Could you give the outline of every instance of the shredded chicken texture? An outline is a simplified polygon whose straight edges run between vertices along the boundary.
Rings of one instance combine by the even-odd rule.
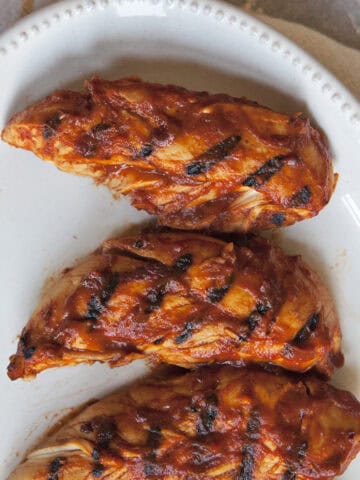
[[[253,102],[222,94],[212,95],[205,92],[193,92],[179,87],[147,83],[133,78],[111,81],[95,78],[86,82],[86,92],[59,91],[13,117],[2,133],[2,139],[14,146],[30,150],[43,159],[52,162],[60,169],[71,173],[93,177],[97,183],[106,185],[117,195],[122,194],[129,195],[134,206],[157,216],[160,224],[187,230],[210,229],[216,231],[251,231],[289,225],[317,214],[328,203],[336,183],[327,146],[322,134],[310,125],[309,120],[298,114],[291,116],[274,112]]]
[[[204,367],[189,373],[167,374],[166,378],[149,377],[141,382],[95,403],[77,415],[27,456],[26,460],[10,476],[8,480],[90,480],[95,479],[120,480],[160,479],[169,480],[315,480],[330,480],[342,473],[360,449],[360,404],[350,393],[339,390],[312,376],[300,376],[283,372],[273,373],[256,368],[223,367]]]
[[[279,249],[260,237],[244,237],[232,242],[196,234],[174,232],[148,233],[106,241],[95,253],[74,268],[66,270],[62,277],[46,294],[22,333],[18,346],[17,354],[11,357],[8,373],[11,379],[31,377],[48,368],[87,362],[101,361],[116,366],[143,357],[185,367],[217,362],[238,363],[268,362],[295,371],[305,371],[314,367],[327,377],[342,363],[340,327],[331,298],[318,276],[297,256],[287,256]]]

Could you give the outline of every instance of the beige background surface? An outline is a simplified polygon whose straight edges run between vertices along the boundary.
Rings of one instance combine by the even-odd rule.
[[[234,4],[239,5],[258,16],[261,20],[290,38],[311,54],[337,76],[352,92],[360,100],[360,0],[229,0]],[[0,32],[12,25],[18,18],[46,5],[52,4],[60,0],[0,0]],[[289,19],[296,20],[316,28],[316,31],[301,24],[290,22]],[[265,13],[288,19],[275,18],[264,14]],[[359,50],[345,46],[344,43],[359,48]],[[332,36],[332,38],[324,35],[320,31]],[[341,44],[334,39],[341,40]]]

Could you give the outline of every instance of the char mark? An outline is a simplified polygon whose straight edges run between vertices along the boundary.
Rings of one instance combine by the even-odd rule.
[[[260,314],[256,311],[256,312],[251,313],[248,319],[248,327],[250,331],[250,332],[254,331],[261,320],[261,318]]]
[[[154,463],[148,462],[146,461],[144,464],[144,473],[146,477],[151,476],[155,476],[159,477],[161,475],[162,471],[162,470],[159,466]]]
[[[161,428],[158,426],[154,426],[150,427],[147,441],[147,445],[151,450],[151,454],[152,454],[156,455],[156,451],[159,447],[161,442],[162,437]]]
[[[140,157],[145,158],[151,155],[153,151],[153,147],[151,145],[147,144],[145,144],[142,148],[139,154]]]
[[[144,312],[148,314],[152,313],[152,312],[157,310],[160,308],[163,298],[165,294],[164,288],[165,287],[161,286],[159,288],[155,289],[155,288],[148,291],[145,298],[149,306],[145,308]]]
[[[265,183],[275,174],[281,169],[284,163],[286,156],[282,155],[278,155],[265,162],[257,171],[247,176],[243,182],[243,185],[249,187],[259,187]]]
[[[54,135],[61,122],[60,118],[58,114],[55,115],[55,116],[48,118],[45,122],[43,129],[43,138],[48,139]]]
[[[181,271],[184,272],[191,266],[192,262],[192,254],[188,253],[181,256],[177,259],[174,265],[175,270]]]
[[[290,201],[290,205],[294,207],[305,205],[310,201],[311,195],[311,191],[309,187],[308,186],[304,186],[301,190],[291,197]]]
[[[276,213],[272,215],[271,220],[272,223],[277,226],[282,226],[285,221],[285,214],[283,213]]]
[[[222,287],[216,287],[210,288],[207,292],[207,296],[208,300],[212,303],[217,303],[221,301],[230,288],[229,285],[226,285]]]
[[[36,350],[36,348],[35,346],[31,346],[26,348],[23,350],[23,355],[25,360],[29,360],[34,354]]]
[[[95,295],[91,295],[88,305],[87,312],[84,317],[87,320],[97,320],[104,311],[106,305],[110,299],[114,292],[119,282],[119,273],[115,272],[111,272],[111,273],[105,284],[103,288],[99,293]]]
[[[253,480],[254,460],[255,453],[255,449],[254,445],[245,445],[242,450],[242,458],[240,470],[238,477],[237,475],[237,480]]]
[[[234,135],[229,137],[228,137],[213,146],[205,152],[194,159],[195,160],[186,166],[186,175],[198,175],[202,173],[205,173],[214,165],[225,158],[234,149],[241,139],[240,135]]]
[[[193,332],[194,326],[193,322],[187,322],[184,327],[183,331],[175,338],[175,343],[178,344],[184,343],[186,341],[191,337]]]
[[[296,474],[293,470],[292,468],[287,468],[287,469],[284,473],[282,477],[282,480],[296,480]]]
[[[258,302],[256,306],[257,311],[260,315],[264,315],[267,311],[271,309],[271,304],[269,302],[263,303]]]
[[[309,318],[305,324],[299,331],[294,338],[293,343],[297,345],[300,345],[306,342],[310,336],[312,332],[313,332],[317,329],[320,318],[320,314],[318,313],[313,313]]]
[[[111,125],[106,123],[99,123],[92,127],[91,132],[95,136],[101,132],[102,132],[111,128]]]
[[[197,427],[197,431],[200,436],[206,435],[213,431],[213,427],[218,413],[218,400],[216,394],[212,394],[207,396],[205,400],[205,407],[201,411],[200,416]]]
[[[105,471],[105,470],[104,466],[100,463],[96,463],[92,471],[92,476],[95,478],[101,478],[103,475]]]

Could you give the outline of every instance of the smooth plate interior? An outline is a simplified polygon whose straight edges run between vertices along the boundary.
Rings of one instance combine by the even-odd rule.
[[[0,39],[0,125],[1,129],[13,113],[58,88],[81,88],[82,80],[96,73],[109,78],[138,75],[146,80],[178,84],[189,88],[249,97],[273,108],[287,112],[304,111],[328,135],[340,180],[330,205],[316,218],[270,235],[289,252],[302,254],[308,262],[320,272],[334,295],[344,331],[345,367],[336,374],[334,383],[360,396],[360,366],[358,348],[360,341],[359,285],[360,207],[360,171],[359,154],[360,132],[355,126],[357,103],[326,71],[284,38],[237,10],[215,3],[136,0],[132,2],[64,2],[31,16]],[[146,368],[141,362],[113,370],[103,365],[83,366],[47,371],[31,382],[10,382],[5,375],[8,356],[15,351],[18,335],[37,302],[44,282],[62,269],[96,248],[101,241],[148,219],[148,215],[132,208],[126,200],[114,201],[107,189],[95,187],[89,179],[68,175],[39,160],[31,153],[14,149],[0,142],[0,263],[1,319],[0,352],[0,417],[3,434],[0,438],[0,477],[4,478],[54,421],[81,403],[109,392],[143,374]],[[360,458],[351,465],[343,478],[349,480],[360,479]]]

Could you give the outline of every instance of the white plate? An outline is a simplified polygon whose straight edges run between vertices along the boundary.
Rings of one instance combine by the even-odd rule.
[[[189,88],[247,96],[273,108],[290,112],[301,110],[309,114],[329,137],[340,179],[331,203],[317,218],[303,222],[274,236],[288,251],[300,253],[321,272],[335,297],[343,328],[346,365],[335,377],[335,384],[350,389],[359,396],[360,361],[358,352],[360,341],[359,263],[360,233],[360,118],[358,103],[332,76],[294,44],[241,11],[221,3],[187,0],[79,1],[56,4],[25,19],[0,38],[0,128],[13,113],[58,88],[81,86],[81,81],[96,72],[111,78],[137,74],[148,80],[178,84]],[[67,408],[109,391],[142,373],[145,369],[141,361],[112,371],[104,365],[82,366],[47,371],[31,382],[9,382],[5,373],[8,357],[16,348],[17,337],[36,304],[43,284],[48,277],[95,248],[102,240],[148,216],[133,209],[126,200],[114,201],[107,189],[95,187],[90,180],[62,173],[29,153],[0,143],[0,285],[1,299],[0,372],[1,452],[0,477],[4,478],[59,414],[65,413]],[[343,479],[358,480],[360,476],[360,458],[351,465]]]

